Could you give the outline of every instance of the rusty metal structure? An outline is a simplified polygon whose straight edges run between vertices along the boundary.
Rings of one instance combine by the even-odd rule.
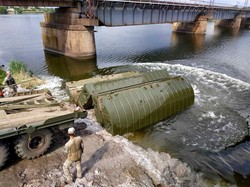
[[[138,1],[130,0],[123,1],[113,0],[95,0],[94,4],[91,8],[94,13],[95,17],[99,19],[101,25],[112,26],[125,26],[130,25],[153,24],[165,23],[182,22],[186,22],[195,21],[198,15],[203,15],[208,16],[209,19],[213,19],[217,20],[222,19],[234,19],[238,15],[243,13],[246,17],[250,17],[250,11],[245,8],[241,8],[234,6],[219,5],[214,3],[214,0],[212,0],[206,4],[200,4],[180,3],[163,1],[145,0]],[[87,11],[86,6],[83,6],[83,11]],[[90,9],[88,6],[88,10]]]
[[[75,7],[77,3],[81,3],[82,16],[89,19],[94,19],[94,18],[99,20],[100,25],[111,26],[125,26],[129,25],[152,24],[164,23],[183,22],[188,22],[193,21],[200,15],[205,15],[212,19],[234,19],[237,15],[242,14],[247,18],[250,17],[250,9],[247,8],[248,0],[245,0],[244,7],[241,8],[237,6],[218,4],[215,3],[215,0],[205,1],[201,3],[185,3],[169,1],[151,0],[81,0],[13,0],[0,0],[0,6],[39,6],[46,7],[44,6],[57,7]]]

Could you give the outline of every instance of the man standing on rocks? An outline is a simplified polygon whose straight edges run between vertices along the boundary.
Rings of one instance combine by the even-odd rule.
[[[71,183],[73,179],[72,176],[69,171],[69,167],[74,163],[76,164],[77,176],[77,178],[82,178],[81,159],[81,158],[84,148],[83,142],[81,137],[79,136],[75,136],[75,128],[72,127],[68,129],[68,132],[70,139],[65,145],[66,150],[67,154],[67,159],[64,163],[63,167],[64,175],[65,176],[68,183]]]

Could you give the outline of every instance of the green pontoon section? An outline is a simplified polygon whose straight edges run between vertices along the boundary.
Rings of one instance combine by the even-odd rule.
[[[140,73],[136,71],[130,71],[132,72],[127,72],[115,74],[102,76],[99,76],[87,79],[76,81],[67,82],[66,85],[66,89],[70,98],[73,103],[75,103],[83,108],[84,103],[86,103],[86,100],[82,101],[82,99],[80,95],[85,85],[88,84],[99,82],[104,82],[102,81],[117,79],[121,78],[130,77],[135,75],[139,75]]]
[[[96,104],[95,109],[97,120],[99,122],[105,127],[105,129],[114,135],[119,134],[121,135],[129,132],[133,132],[139,129],[152,125],[177,113],[186,109],[194,103],[194,92],[192,86],[186,79],[179,77],[165,78],[144,83],[113,90],[108,93],[101,93],[93,96],[93,99]]]
[[[162,70],[161,70],[149,72],[141,74],[136,74],[128,77],[124,77],[95,82],[91,83],[88,83],[84,85],[76,101],[77,105],[81,107],[82,108],[88,109],[93,107],[93,103],[92,98],[93,95],[97,95],[101,93],[107,92],[111,92],[117,89],[133,86],[135,86],[149,82],[154,81],[160,80],[161,79],[165,79],[170,77],[169,74],[166,69]]]

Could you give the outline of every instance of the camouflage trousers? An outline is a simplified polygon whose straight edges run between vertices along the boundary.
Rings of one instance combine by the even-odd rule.
[[[68,181],[72,181],[72,175],[71,175],[69,170],[70,166],[74,163],[76,164],[77,176],[77,178],[82,178],[82,174],[81,163],[80,159],[79,161],[71,161],[67,159],[64,163],[63,166],[64,175]]]

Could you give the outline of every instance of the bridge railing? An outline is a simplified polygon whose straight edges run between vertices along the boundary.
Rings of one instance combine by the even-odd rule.
[[[192,2],[192,0],[187,1],[173,0],[102,0],[104,1],[125,2],[142,3],[160,4],[165,5],[176,6],[180,6],[198,7],[202,8],[202,7],[206,8],[219,9],[226,9],[237,10],[241,9],[241,8],[235,5],[226,4],[220,3],[212,3],[208,1],[203,1],[197,0],[199,1],[194,0],[194,2]]]

